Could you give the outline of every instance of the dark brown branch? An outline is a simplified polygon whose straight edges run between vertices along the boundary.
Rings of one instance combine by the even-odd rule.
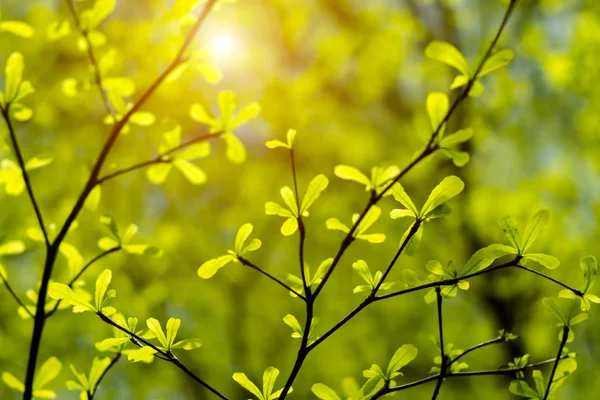
[[[50,240],[45,225],[42,213],[34,193],[29,174],[26,168],[26,164],[23,157],[18,141],[14,128],[10,119],[10,103],[0,109],[6,124],[9,134],[13,149],[17,158],[18,164],[22,172],[22,176],[25,183],[26,189],[31,202],[39,225],[43,235],[47,252],[50,246]]]

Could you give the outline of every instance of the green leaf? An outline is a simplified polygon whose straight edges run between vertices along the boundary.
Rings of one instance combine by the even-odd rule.
[[[7,372],[3,372],[2,375],[2,379],[3,381],[7,386],[20,392],[24,392],[25,385],[13,375],[11,373]]]
[[[316,200],[320,195],[327,187],[329,182],[327,178],[321,174],[313,178],[309,184],[306,192],[302,201],[300,209],[300,214],[303,215],[308,209]]]
[[[155,336],[163,348],[166,350],[170,347],[166,337],[164,332],[158,320],[154,318],[149,318],[146,322],[148,328]]]
[[[584,284],[582,292],[585,293],[592,287],[595,281],[597,274],[597,262],[594,256],[585,256],[580,258],[580,267],[584,273]],[[2,254],[1,249],[0,254]]]
[[[524,254],[527,250],[545,228],[547,226],[549,218],[549,210],[540,210],[529,222],[523,234],[521,242],[522,246],[522,251]]]
[[[550,255],[537,253],[524,254],[523,258],[538,263],[543,266],[549,269],[555,269],[560,265],[560,261],[555,257]]]
[[[522,254],[522,251],[520,243],[520,239],[518,234],[518,230],[516,226],[516,222],[514,218],[510,216],[506,216],[498,220],[500,226],[514,248],[518,250],[518,254]]]
[[[35,32],[34,28],[28,24],[21,21],[0,21],[0,32],[8,32],[21,37],[25,38],[29,38],[33,36]]]
[[[439,144],[441,148],[447,147],[454,146],[465,142],[471,139],[473,135],[473,129],[468,128],[466,129],[462,129],[452,134],[446,136],[441,140]]]
[[[181,160],[192,161],[207,157],[210,153],[211,148],[209,142],[202,142],[191,145],[177,153],[176,158]]]
[[[358,169],[350,166],[344,165],[337,165],[334,169],[334,174],[341,179],[354,181],[362,184],[366,186],[367,190],[371,189],[371,182],[369,178]]]
[[[191,119],[197,122],[207,124],[205,125],[214,126],[220,122],[213,116],[208,111],[203,105],[195,103],[190,108],[189,114]]]
[[[458,167],[462,167],[466,165],[469,161],[470,157],[469,153],[460,151],[454,149],[446,148],[442,148],[441,150],[447,157],[451,158],[454,165]]]
[[[101,217],[100,218],[100,222],[108,228],[108,229],[111,233],[116,239],[120,240],[120,238],[118,226],[114,218],[110,216],[106,215]]]
[[[474,253],[462,269],[460,270],[459,277],[463,277],[482,270],[486,268],[490,265],[497,259],[506,255],[515,254],[518,252],[514,248],[500,244],[493,244],[481,249]]]
[[[416,207],[401,185],[400,183],[396,183],[391,187],[391,191],[393,198],[404,206],[404,207],[412,212],[415,217],[419,214]]]
[[[261,400],[265,400],[262,394],[256,385],[248,379],[248,377],[243,373],[238,372],[233,374],[233,378],[238,384]]]
[[[96,311],[101,310],[107,290],[112,278],[112,273],[110,269],[105,269],[98,277],[96,283],[95,297],[95,301]]]
[[[256,103],[252,103],[245,107],[237,114],[233,120],[232,125],[229,129],[232,129],[250,120],[257,117],[261,110],[260,104]]]
[[[437,207],[460,193],[464,188],[464,182],[459,178],[455,176],[448,176],[441,181],[433,190],[429,196],[419,215],[422,217],[426,215]]]
[[[149,181],[154,184],[160,184],[164,183],[169,174],[173,167],[172,163],[159,163],[149,167],[146,174]]]
[[[131,115],[129,121],[132,123],[139,126],[150,126],[154,124],[156,119],[156,118],[152,113],[148,112],[136,112]]]
[[[92,211],[96,211],[100,202],[101,198],[101,186],[99,185],[95,187],[94,187],[88,196],[84,204],[84,206],[87,210]]]
[[[236,235],[235,242],[235,252],[238,254],[242,253],[243,248],[246,241],[252,232],[253,230],[253,225],[248,223],[246,223],[240,227]]]
[[[43,363],[37,372],[34,379],[33,386],[34,391],[42,389],[50,382],[56,378],[60,372],[62,368],[62,363],[55,357],[51,357]]]
[[[268,367],[265,371],[263,375],[263,394],[266,399],[270,399],[273,389],[275,381],[279,374],[279,370],[273,367]]]
[[[296,135],[296,130],[292,129],[289,129],[287,133],[287,143],[285,143],[279,140],[275,140],[267,141],[266,143],[266,147],[272,149],[274,149],[280,147],[288,149],[292,149],[293,147],[294,140]]]
[[[561,311],[553,300],[549,298],[542,298],[542,303],[547,310],[551,313],[562,323],[566,325],[567,321],[563,315]]]
[[[200,266],[197,273],[200,277],[204,279],[208,279],[215,275],[217,271],[235,259],[236,257],[232,255],[224,255],[207,261]]]
[[[176,343],[171,346],[171,349],[175,349],[192,350],[201,347],[201,342],[199,339],[195,338],[191,338],[189,339],[185,339],[180,341]]]
[[[24,65],[23,55],[17,51],[10,54],[7,60],[5,68],[5,83],[4,100],[7,105],[12,102],[18,94],[22,80]]]
[[[293,215],[297,217],[298,215],[298,207],[294,193],[289,187],[285,186],[280,191],[281,196],[288,208],[293,214]]]
[[[449,43],[440,41],[433,41],[426,46],[425,52],[426,56],[451,66],[455,68],[464,75],[470,76],[470,73],[468,63],[460,51],[455,47]]]
[[[301,326],[296,317],[290,314],[287,314],[283,319],[284,323],[290,327],[296,335],[293,334],[292,337],[297,338],[301,338],[303,334],[303,331]]]
[[[412,256],[416,254],[419,248],[422,239],[423,231],[423,225],[420,225],[417,230],[415,234],[410,238],[406,246],[404,251],[407,256]],[[405,241],[413,227],[414,223],[405,231],[403,236],[400,241],[400,246]]]
[[[394,209],[390,212],[390,216],[392,219],[396,219],[406,217],[416,217],[414,213],[410,210],[404,209]]]
[[[358,225],[355,231],[355,237],[362,236],[364,232],[366,232],[379,218],[381,214],[381,208],[376,206],[372,206],[367,212],[362,220]]]
[[[321,383],[317,383],[312,386],[311,390],[319,399],[324,400],[341,400],[341,399],[334,390],[333,390],[327,386]]]
[[[207,179],[207,177],[203,170],[202,170],[193,164],[187,161],[179,159],[173,161],[174,166],[186,177],[189,182],[195,185],[199,185],[205,183]]]
[[[111,359],[108,357],[94,357],[90,371],[89,376],[89,388],[96,388],[98,382],[100,378],[111,362]]]
[[[417,348],[412,345],[408,344],[409,345],[402,345],[395,353],[389,363],[387,368],[386,375],[389,378],[393,378],[393,375],[416,358],[418,352]]]
[[[265,205],[265,214],[268,215],[275,215],[285,217],[294,217],[294,214],[289,210],[274,202],[267,202]]]
[[[478,77],[482,77],[488,74],[509,64],[514,58],[514,52],[509,49],[505,49],[496,52],[489,57],[485,62],[478,75]]]
[[[375,283],[372,276],[370,269],[366,262],[363,260],[358,260],[352,264],[352,267],[355,271],[371,288],[375,287]]]
[[[25,245],[23,241],[17,240],[12,240],[14,241],[10,241],[0,244],[0,255],[15,255],[23,253],[25,250]]]
[[[539,399],[538,393],[534,390],[523,380],[514,380],[510,382],[509,389],[510,392],[516,395],[530,399],[535,399],[533,400]]]
[[[93,312],[97,311],[95,307],[91,304],[81,295],[75,292],[68,286],[61,283],[53,282],[49,285],[48,296],[51,298],[57,300],[62,300],[65,302],[74,306],[73,312],[94,311]]]
[[[552,383],[550,390],[550,394],[553,394],[564,382],[566,377],[574,373],[577,368],[577,363],[575,359],[571,358],[568,358],[563,360],[559,361]]]
[[[167,350],[171,348],[174,343],[179,329],[181,324],[181,320],[178,318],[169,318],[166,325],[166,341],[167,345],[166,348]]]
[[[280,231],[284,236],[289,236],[293,234],[297,231],[298,227],[298,222],[296,217],[289,217],[282,225]]]
[[[350,229],[344,224],[340,222],[337,218],[331,218],[327,219],[326,224],[327,229],[334,230],[338,230],[343,232],[348,233]]]
[[[116,0],[96,0],[92,8],[82,12],[80,17],[82,29],[88,31],[92,30],[98,26],[107,17],[113,12],[116,4]]]
[[[449,108],[449,101],[448,97],[445,93],[437,92],[433,92],[428,95],[426,100],[426,104],[427,112],[428,113],[433,131],[437,131],[439,127],[440,136],[443,135],[443,127],[440,128],[441,123],[445,118]]]
[[[239,164],[244,162],[246,158],[246,151],[244,146],[240,140],[231,132],[225,132],[222,136],[226,142],[227,148],[226,154],[230,161],[234,163]]]

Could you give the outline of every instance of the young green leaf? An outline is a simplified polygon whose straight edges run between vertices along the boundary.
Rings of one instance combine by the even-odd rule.
[[[419,214],[420,218],[426,217],[429,213],[442,204],[459,194],[464,188],[464,182],[459,178],[455,176],[448,176],[441,181],[432,191]]]
[[[225,266],[229,263],[236,259],[236,256],[232,255],[224,255],[213,259],[209,260],[205,262],[199,267],[198,272],[199,277],[204,279],[208,279],[215,275],[217,271]]]
[[[392,379],[397,376],[401,375],[400,370],[411,362],[416,358],[418,352],[417,348],[410,344],[408,345],[402,345],[395,353],[389,363],[386,371],[386,375],[387,379]]]
[[[426,56],[455,68],[465,76],[470,76],[470,72],[467,60],[465,58],[459,50],[450,43],[439,41],[433,41],[426,46],[425,52]]]
[[[438,131],[439,133],[438,138],[443,137],[444,131],[444,126],[440,126],[445,118],[449,108],[449,101],[448,97],[445,93],[437,92],[433,92],[428,95],[426,101],[426,105],[427,111],[431,124],[433,131]]]
[[[341,399],[334,390],[325,385],[321,383],[316,383],[311,387],[311,391],[321,400],[341,400]]]

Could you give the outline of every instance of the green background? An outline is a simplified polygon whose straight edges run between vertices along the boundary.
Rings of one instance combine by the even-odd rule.
[[[224,4],[207,20],[194,45],[199,49],[224,34],[234,38],[234,48],[213,55],[225,78],[213,86],[196,74],[187,73],[177,82],[163,85],[143,109],[157,115],[157,124],[121,135],[107,166],[125,166],[154,156],[162,134],[177,120],[187,138],[207,130],[188,118],[189,105],[200,102],[216,111],[216,96],[221,89],[237,91],[242,106],[258,100],[264,109],[259,117],[235,131],[247,147],[248,160],[240,166],[227,161],[222,140],[214,143],[212,156],[197,163],[208,175],[208,183],[195,187],[174,171],[163,186],[152,185],[140,170],[104,184],[102,200],[97,212],[83,211],[67,241],[76,245],[87,261],[100,252],[95,242],[106,233],[97,218],[110,213],[124,226],[134,221],[141,228],[136,240],[163,248],[162,258],[110,255],[84,275],[89,288],[103,268],[113,269],[114,306],[127,316],[182,319],[181,337],[200,337],[203,347],[180,355],[186,366],[234,400],[250,397],[230,377],[241,370],[258,383],[268,365],[281,369],[280,388],[294,361],[298,344],[281,318],[290,312],[303,321],[303,304],[255,272],[236,263],[225,268],[209,281],[196,276],[198,265],[231,249],[236,229],[250,221],[264,246],[248,258],[278,277],[297,272],[297,237],[283,237],[278,231],[283,219],[264,215],[264,202],[280,201],[279,188],[292,183],[286,151],[267,150],[264,141],[284,137],[288,128],[298,129],[295,148],[301,188],[320,172],[330,177],[330,184],[307,217],[307,262],[313,267],[335,254],[343,234],[325,229],[325,219],[335,217],[347,222],[351,214],[361,210],[369,197],[361,186],[334,177],[333,166],[346,163],[366,171],[378,164],[406,165],[430,132],[424,104],[427,92],[446,91],[455,75],[448,67],[424,57],[424,48],[432,39],[452,42],[472,61],[481,41],[490,39],[502,18],[506,2],[491,0],[377,0],[241,0],[236,4]],[[401,183],[419,206],[442,177],[454,174],[465,180],[466,190],[450,203],[452,216],[428,223],[420,251],[415,257],[401,257],[390,278],[400,279],[402,270],[409,267],[425,277],[425,262],[435,259],[461,266],[475,250],[492,243],[506,243],[497,218],[513,214],[521,228],[539,208],[551,209],[551,224],[534,249],[557,256],[562,266],[549,274],[578,288],[582,282],[579,257],[595,253],[598,240],[600,131],[599,95],[600,3],[594,0],[522,0],[499,43],[517,53],[512,65],[484,79],[484,96],[466,101],[450,121],[450,131],[471,126],[476,135],[467,147],[473,160],[460,170],[439,153],[413,170]],[[24,20],[38,29],[35,37],[26,39],[0,32],[0,50],[3,61],[14,50],[25,54],[25,76],[37,89],[25,102],[35,110],[33,119],[15,126],[26,157],[54,157],[54,163],[31,174],[46,220],[58,224],[64,221],[109,130],[97,90],[93,87],[70,98],[60,88],[64,78],[91,79],[87,57],[76,45],[77,33],[51,43],[44,34],[49,23],[70,18],[64,1],[3,0],[2,19]],[[542,296],[556,296],[559,287],[522,271],[508,270],[471,280],[471,290],[444,304],[445,340],[462,349],[492,338],[502,327],[521,336],[518,341],[482,350],[465,358],[472,370],[496,368],[527,351],[535,362],[554,357],[559,343],[554,319],[541,305]],[[420,292],[373,305],[310,354],[294,386],[293,398],[311,398],[309,386],[318,381],[338,390],[344,377],[357,377],[373,363],[384,365],[401,344],[413,343],[420,352],[398,384],[425,376],[438,352],[427,336],[437,333],[435,305],[426,305]],[[165,19],[170,0],[119,1],[115,12],[99,29],[107,35],[107,43],[97,49],[99,55],[113,47],[118,52],[117,74],[135,79],[138,95],[167,64],[182,40],[176,23]],[[350,264],[362,258],[375,270],[386,268],[408,223],[384,217],[398,204],[388,198],[381,203],[385,215],[371,230],[388,235],[385,244],[356,243],[345,255],[317,303],[318,333],[323,333],[362,300],[351,289],[361,283]],[[120,362],[102,384],[97,399],[170,399],[211,398],[177,369],[157,359],[151,365]],[[91,313],[75,314],[63,310],[47,322],[40,360],[53,356],[87,371],[96,352],[93,345],[113,332]],[[37,224],[25,194],[15,198],[0,192],[0,231],[27,242],[28,251],[21,256],[1,259],[18,293],[34,287],[41,273],[44,252],[40,244],[27,240],[26,229]],[[560,399],[594,399],[600,390],[597,364],[599,320],[593,306],[588,321],[575,327],[576,340],[568,348],[578,353],[578,369],[561,390]],[[18,317],[14,302],[5,290],[0,291],[0,369],[24,377],[32,323]],[[440,399],[510,399],[507,376],[452,379],[443,384]],[[59,399],[78,398],[61,384],[72,375],[66,367],[54,383]],[[411,400],[431,397],[433,383],[396,395]],[[53,279],[60,280],[68,268],[61,257]],[[0,399],[18,398],[5,386],[0,384]],[[14,159],[8,148],[0,157]],[[89,0],[77,4],[89,8]]]

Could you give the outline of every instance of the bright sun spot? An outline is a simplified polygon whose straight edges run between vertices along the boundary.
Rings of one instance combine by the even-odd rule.
[[[228,58],[232,56],[235,52],[237,48],[237,42],[235,37],[229,34],[220,34],[213,37],[209,45],[209,51],[215,58],[220,59]]]

